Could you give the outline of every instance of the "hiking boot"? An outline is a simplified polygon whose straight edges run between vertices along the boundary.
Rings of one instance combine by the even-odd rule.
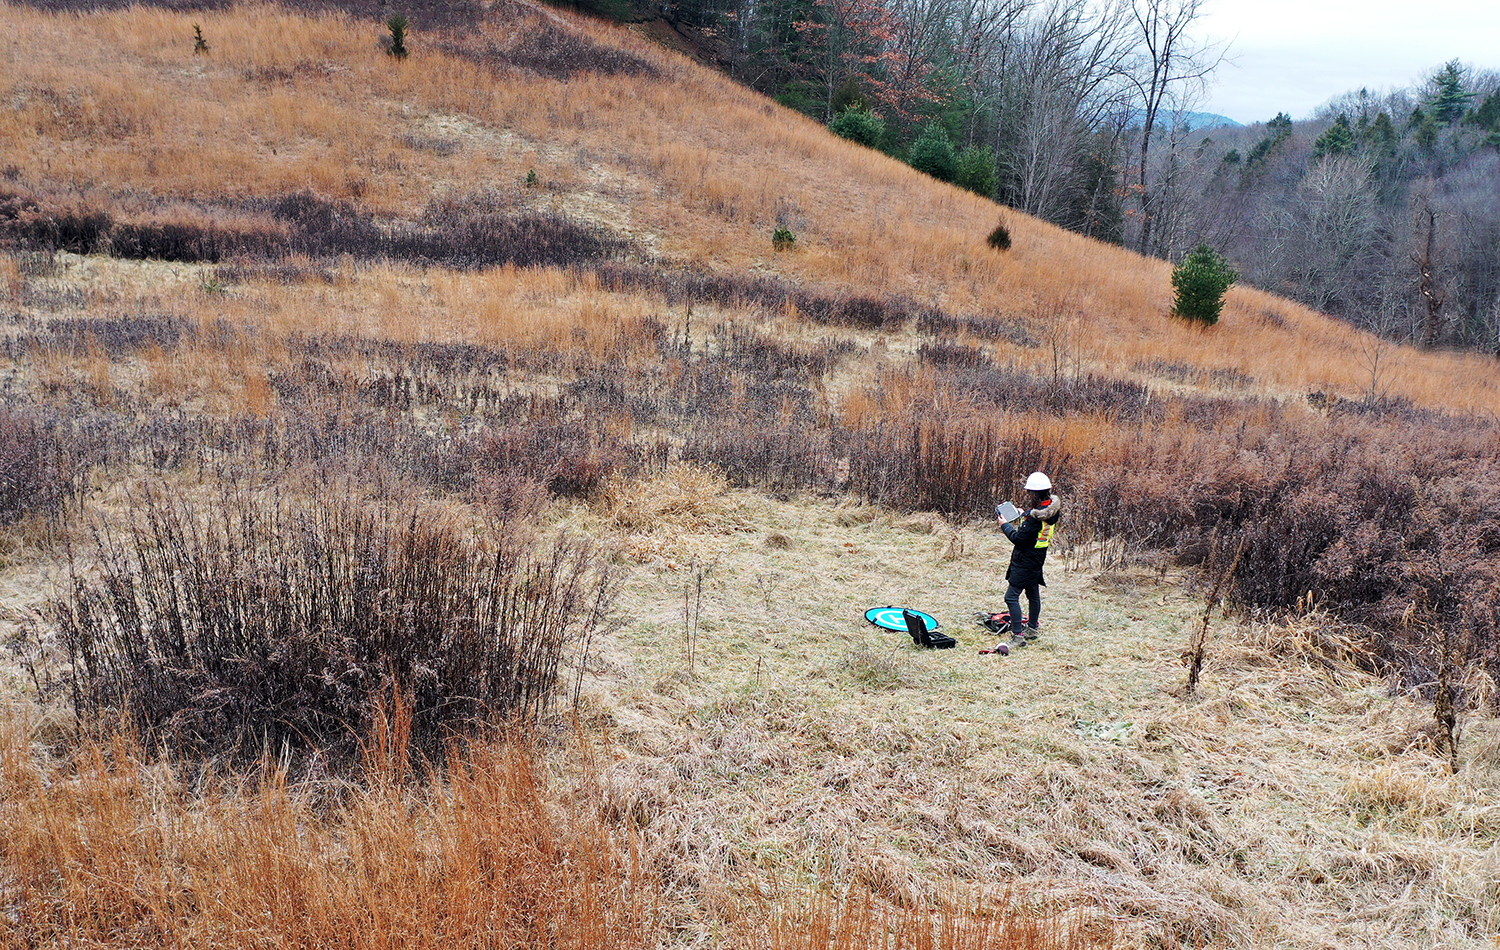
[[[1023,634],[1013,634],[1009,642],[1012,649],[1027,647],[1029,641]]]
[[[1029,625],[1024,628],[1024,639],[1028,641],[1036,640],[1040,634],[1039,627]]]

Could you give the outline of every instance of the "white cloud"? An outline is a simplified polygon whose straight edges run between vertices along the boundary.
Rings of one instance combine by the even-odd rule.
[[[1379,0],[1375,2],[1267,0],[1254,3],[1218,0],[1205,6],[1198,36],[1229,41],[1231,62],[1222,65],[1200,108],[1244,122],[1264,121],[1283,111],[1300,120],[1331,99],[1364,86],[1374,91],[1417,84],[1452,58],[1483,69],[1500,69],[1500,4],[1492,0],[1430,3],[1418,7]]]

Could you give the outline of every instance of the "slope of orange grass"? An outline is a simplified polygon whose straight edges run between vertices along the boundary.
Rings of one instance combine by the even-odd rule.
[[[17,106],[0,117],[1,160],[25,183],[148,210],[153,202],[275,195],[306,189],[393,216],[410,213],[432,198],[512,188],[532,169],[546,185],[540,199],[559,211],[600,221],[673,259],[727,271],[772,271],[801,282],[900,295],[957,312],[1019,316],[1042,331],[1051,345],[1001,354],[1022,367],[1044,368],[1062,347],[1082,370],[1154,381],[1152,366],[1186,364],[1244,374],[1273,396],[1299,396],[1318,389],[1353,397],[1374,393],[1465,411],[1500,410],[1494,375],[1482,358],[1395,348],[1273,296],[1246,288],[1231,290],[1222,324],[1208,332],[1170,318],[1169,265],[1064,232],[922,176],[892,159],[833,137],[819,126],[625,31],[549,10],[481,27],[497,39],[545,19],[654,64],[657,77],[581,74],[563,82],[512,69],[491,70],[438,48],[434,37],[415,36],[413,57],[397,62],[379,51],[380,25],[337,16],[311,17],[251,4],[192,16],[153,9],[66,16],[2,7],[27,44],[0,48],[0,90]],[[1015,235],[1013,251],[994,253],[982,241],[999,218]],[[768,234],[787,225],[799,234],[796,252],[773,254]],[[213,52],[194,57],[191,24],[200,21]]]

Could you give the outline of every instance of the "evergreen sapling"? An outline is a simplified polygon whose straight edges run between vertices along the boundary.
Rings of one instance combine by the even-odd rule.
[[[1174,268],[1171,280],[1176,295],[1172,315],[1211,325],[1216,324],[1222,311],[1224,294],[1238,280],[1238,274],[1228,266],[1227,261],[1206,244],[1201,244]]]
[[[390,32],[390,45],[388,49],[389,54],[399,59],[407,58],[408,50],[405,44],[405,37],[408,26],[408,22],[404,15],[397,13],[390,17],[386,24]]]

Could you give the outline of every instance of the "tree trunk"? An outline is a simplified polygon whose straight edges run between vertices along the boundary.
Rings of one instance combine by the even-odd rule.
[[[1426,310],[1423,334],[1423,345],[1430,348],[1437,344],[1441,336],[1442,322],[1441,313],[1445,295],[1433,277],[1433,253],[1436,230],[1436,212],[1429,206],[1419,211],[1419,220],[1424,214],[1427,220],[1427,233],[1422,251],[1411,258],[1419,267],[1419,290],[1424,299]]]

